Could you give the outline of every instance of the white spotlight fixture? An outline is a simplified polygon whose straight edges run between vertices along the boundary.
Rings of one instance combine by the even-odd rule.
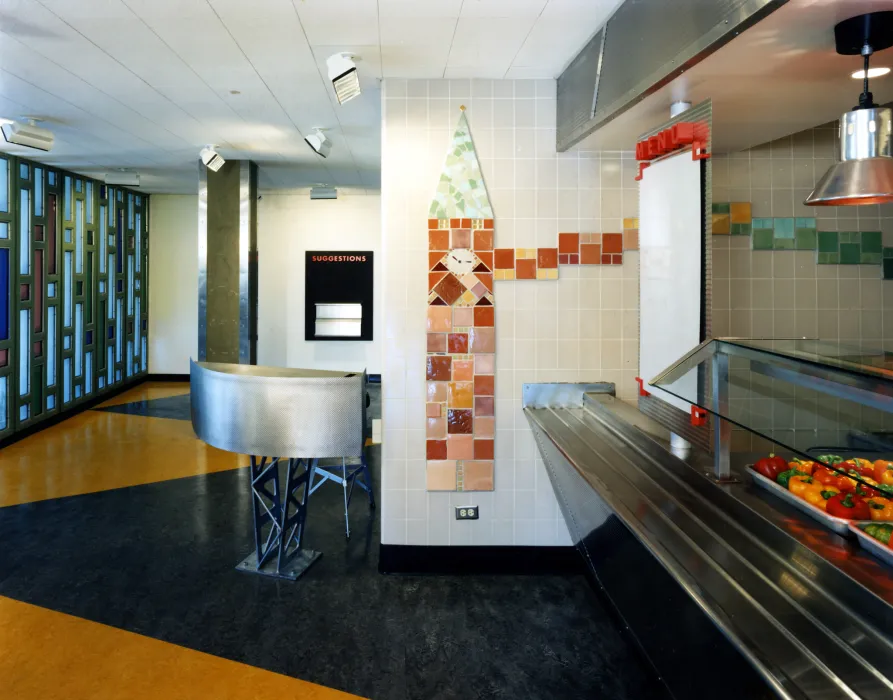
[[[890,73],[892,68],[888,67],[872,67],[867,70],[867,77],[872,78],[881,77]],[[852,73],[851,76],[854,79],[864,79],[866,76],[866,70],[859,70]]]
[[[54,143],[54,136],[52,132],[36,125],[38,120],[32,118],[26,118],[27,124],[7,119],[2,120],[2,133],[6,142],[43,151],[50,151]]]
[[[200,152],[200,157],[203,164],[209,169],[215,172],[220,170],[220,169],[225,163],[225,159],[214,149],[214,145],[211,144],[204,147]]]
[[[332,141],[325,136],[322,129],[315,127],[313,133],[305,137],[305,142],[312,148],[314,152],[326,159],[332,148]]]
[[[328,74],[333,86],[339,104],[343,104],[361,94],[361,90],[354,56],[348,53],[339,53],[327,58]]]

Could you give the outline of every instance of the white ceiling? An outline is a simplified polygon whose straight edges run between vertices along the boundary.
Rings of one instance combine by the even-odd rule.
[[[118,167],[137,170],[147,192],[195,192],[197,152],[207,143],[217,144],[224,158],[251,158],[260,164],[261,188],[287,188],[322,183],[370,191],[380,186],[380,78],[554,78],[622,0],[0,0],[0,117],[38,116],[57,136],[55,149],[37,159],[98,177]],[[325,58],[341,50],[358,55],[363,95],[339,107],[326,74]],[[316,126],[325,128],[335,145],[327,161],[316,156],[302,140]],[[1,143],[2,150],[33,157],[36,152]]]
[[[850,77],[851,73],[862,68],[860,56],[841,56],[835,52],[833,27],[837,22],[862,13],[893,9],[893,0],[791,0],[787,3],[694,67],[582,141],[575,149],[631,149],[639,136],[668,120],[670,104],[678,100],[686,100],[696,104],[710,97],[713,103],[714,149],[720,152],[736,151],[773,140],[836,119],[857,105],[862,83]],[[882,104],[893,101],[893,72],[884,77],[870,80],[875,102]],[[871,65],[893,67],[893,47],[872,56]]]

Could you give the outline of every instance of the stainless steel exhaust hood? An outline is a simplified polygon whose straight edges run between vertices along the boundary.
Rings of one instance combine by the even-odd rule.
[[[837,52],[844,55],[862,55],[864,64],[863,90],[857,108],[842,115],[840,122],[840,162],[833,165],[821,179],[804,203],[811,206],[838,206],[875,204],[893,202],[893,109],[877,107],[868,88],[869,57],[875,51],[893,46],[893,10],[862,15],[848,19],[835,26],[835,36]]]

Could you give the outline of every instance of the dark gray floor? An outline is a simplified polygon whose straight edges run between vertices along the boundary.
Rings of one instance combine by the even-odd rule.
[[[405,577],[378,574],[379,517],[358,497],[351,507],[352,539],[344,541],[340,488],[330,483],[311,498],[305,545],[325,553],[304,578],[293,584],[237,572],[234,567],[252,547],[247,469],[0,509],[0,594],[375,699],[494,698],[545,700],[579,698],[664,698],[664,692],[618,632],[611,618],[582,576],[529,576]],[[380,447],[373,447],[369,456],[376,485],[380,483]]]

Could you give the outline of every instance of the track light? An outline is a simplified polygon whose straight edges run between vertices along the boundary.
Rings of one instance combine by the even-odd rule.
[[[305,138],[305,142],[319,155],[326,159],[332,148],[332,141],[326,138],[321,128],[316,127],[313,132]]]
[[[354,56],[348,53],[339,53],[327,58],[328,74],[333,86],[339,104],[343,104],[361,94],[361,90]]]
[[[209,169],[215,172],[220,170],[220,169],[225,163],[225,159],[214,149],[213,145],[209,145],[200,150],[200,157],[203,164]]]
[[[54,143],[54,136],[51,131],[37,126],[36,119],[26,117],[27,123],[19,122],[3,118],[2,133],[5,141],[9,143],[28,147],[43,151],[50,151]]]

